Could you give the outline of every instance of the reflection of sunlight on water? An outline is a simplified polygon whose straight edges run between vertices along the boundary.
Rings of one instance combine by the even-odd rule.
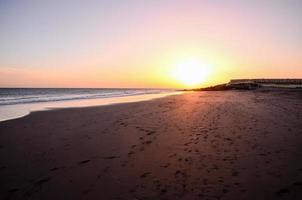
[[[65,108],[71,108],[82,107],[97,106],[113,104],[121,103],[125,103],[149,100],[175,94],[179,94],[182,92],[174,92],[170,93],[152,94],[120,97],[96,99],[74,100],[70,101],[45,102],[41,103],[20,104],[14,105],[8,105],[0,106],[0,121],[3,121],[22,117],[32,112],[45,110]]]

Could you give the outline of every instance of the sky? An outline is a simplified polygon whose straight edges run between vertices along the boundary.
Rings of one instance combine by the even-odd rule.
[[[202,87],[226,82],[234,78],[302,78],[302,0],[297,0],[194,0],[154,0],[150,1],[138,0],[112,0],[108,1],[76,0],[0,0],[0,87],[111,87],[162,88]],[[196,73],[201,73],[202,81],[194,85],[187,84],[183,79],[196,78]],[[203,70],[189,71],[192,67],[185,63],[195,63]]]

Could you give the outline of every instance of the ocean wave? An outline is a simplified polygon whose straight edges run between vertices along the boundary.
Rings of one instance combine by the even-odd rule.
[[[39,89],[23,89],[12,88],[8,89],[0,89],[0,106],[3,105],[26,104],[29,103],[50,102],[59,101],[66,101],[86,99],[92,99],[107,98],[118,97],[139,95],[150,94],[155,94],[167,92],[171,92],[173,90],[157,89]]]

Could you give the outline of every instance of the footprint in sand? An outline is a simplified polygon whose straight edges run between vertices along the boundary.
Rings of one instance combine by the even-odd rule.
[[[38,185],[40,185],[49,181],[50,181],[50,177],[46,177],[46,178],[41,179],[35,183]]]
[[[144,173],[139,177],[144,178],[145,178],[152,173],[149,172],[146,172]]]
[[[103,159],[114,159],[119,157],[117,156],[106,156],[108,157],[103,157]]]
[[[84,160],[79,162],[79,164],[84,164],[90,162],[89,158],[88,160]]]
[[[21,189],[17,188],[13,188],[7,191],[10,193],[14,193],[19,191]]]
[[[54,167],[49,170],[51,171],[56,171],[60,169],[64,168],[64,166],[60,167]]]
[[[134,151],[130,151],[128,154],[128,158],[129,157],[134,154]]]

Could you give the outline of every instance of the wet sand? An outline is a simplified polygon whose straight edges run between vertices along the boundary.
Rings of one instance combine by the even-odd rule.
[[[186,199],[302,199],[302,93],[286,91],[225,91],[223,92],[196,92],[177,95],[149,101],[97,107],[35,112],[26,117],[0,123],[0,199],[125,199],[129,200]]]

